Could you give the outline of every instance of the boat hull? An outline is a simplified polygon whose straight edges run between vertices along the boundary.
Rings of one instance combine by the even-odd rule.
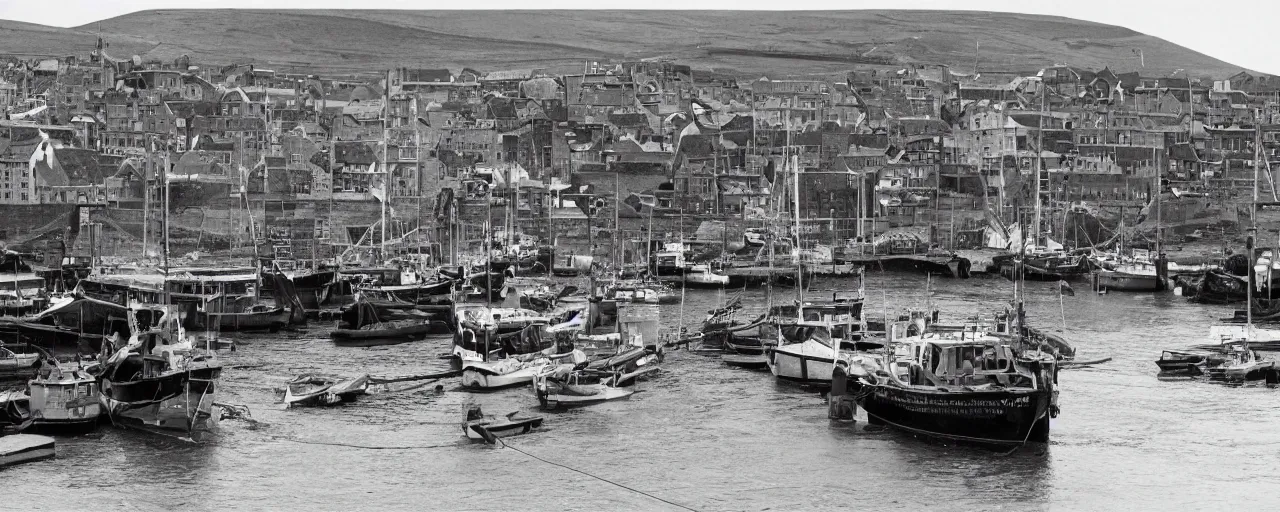
[[[1142,275],[1111,271],[1095,271],[1096,288],[1114,291],[1136,291],[1140,292],[1151,291],[1159,291],[1161,287],[1159,278],[1154,275]]]
[[[528,385],[533,380],[535,375],[544,369],[546,364],[527,366],[505,374],[499,374],[474,366],[470,363],[462,369],[461,383],[464,388],[475,390],[495,390]]]
[[[1020,445],[1026,442],[1048,442],[1051,393],[1043,390],[943,391],[935,389],[914,389],[891,384],[863,385],[855,391],[856,401],[866,412],[870,423],[885,425],[914,434],[933,438],[984,445]]]
[[[599,384],[577,385],[570,386],[544,381],[536,383],[534,387],[536,395],[542,408],[548,410],[586,406],[592,405],[614,400],[627,399],[635,393],[634,389],[612,387]]]
[[[463,431],[467,438],[473,441],[486,441],[485,437],[472,428],[472,425],[478,425],[494,437],[506,437],[524,434],[542,426],[544,419],[540,417],[524,418],[470,421],[463,424]]]
[[[208,321],[206,325],[214,326],[222,332],[240,332],[263,331],[275,332],[287,326],[290,320],[290,311],[282,307],[277,307],[269,311],[242,313],[207,313]]]
[[[217,382],[221,367],[205,367],[183,372],[176,372],[156,378],[116,384],[104,378],[101,393],[101,403],[113,425],[167,435],[198,442],[216,426],[218,416],[213,414],[213,403],[216,398]]]
[[[830,386],[834,360],[833,358],[808,355],[794,352],[785,346],[768,351],[767,358],[769,369],[777,379],[809,386]]]
[[[336,346],[364,347],[390,345],[419,341],[433,334],[448,334],[453,331],[444,322],[436,321],[417,325],[387,329],[341,329],[330,332],[330,336]]]

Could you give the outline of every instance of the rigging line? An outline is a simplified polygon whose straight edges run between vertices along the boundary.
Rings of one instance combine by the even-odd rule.
[[[497,440],[503,447],[508,448],[539,461],[575,472],[592,478],[653,499],[683,510],[698,512],[696,509],[674,502],[670,501],[649,493],[603,478],[572,467],[542,458],[513,446],[498,438]]]

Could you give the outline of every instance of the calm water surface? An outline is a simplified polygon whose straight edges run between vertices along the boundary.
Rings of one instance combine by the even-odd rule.
[[[1228,308],[1193,305],[1176,296],[1080,293],[1059,303],[1055,283],[1032,284],[1028,293],[1030,317],[1039,326],[1062,329],[1064,308],[1067,334],[1082,359],[1113,357],[1111,362],[1091,369],[1065,370],[1060,377],[1062,415],[1053,422],[1052,444],[1003,456],[979,449],[935,445],[893,432],[864,432],[828,423],[825,404],[817,394],[775,382],[768,373],[727,368],[715,358],[684,351],[669,353],[661,376],[643,384],[633,399],[549,415],[544,430],[509,440],[522,450],[700,510],[1089,510],[1224,509],[1273,502],[1280,485],[1280,391],[1256,387],[1235,388],[1198,382],[1157,380],[1154,362],[1161,349],[1201,342],[1211,322],[1230,313]],[[458,389],[456,379],[444,381],[446,392],[399,383],[341,408],[283,410],[279,391],[292,375],[313,370],[388,376],[424,373],[446,367],[447,339],[381,348],[335,348],[325,337],[326,327],[314,326],[308,332],[238,337],[239,351],[226,355],[221,401],[248,405],[261,426],[225,420],[215,441],[195,446],[106,427],[89,436],[59,439],[58,459],[3,470],[5,510],[674,510],[669,505],[533,459],[516,451],[466,443],[459,425],[467,404],[481,404],[488,414],[537,410],[530,388],[475,395]],[[951,322],[999,308],[1011,295],[1010,284],[1000,278],[933,280],[932,301]],[[879,314],[887,296],[890,308],[924,305],[925,276],[873,272],[868,274],[868,315]],[[715,291],[689,291],[683,319],[691,327],[725,295]],[[751,316],[765,308],[763,291],[747,293]],[[680,306],[664,306],[664,321],[681,319]],[[847,282],[818,280],[813,295]]]

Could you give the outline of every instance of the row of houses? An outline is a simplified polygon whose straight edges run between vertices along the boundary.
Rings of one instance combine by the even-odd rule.
[[[812,79],[743,76],[667,62],[588,63],[579,71],[399,68],[340,77],[277,71],[250,64],[218,66],[111,56],[101,41],[89,55],[37,60],[10,59],[0,76],[0,206],[67,204],[141,210],[147,219],[168,189],[171,214],[201,208],[197,231],[219,218],[214,231],[230,239],[267,232],[265,225],[280,224],[314,242],[307,252],[318,259],[320,245],[348,246],[369,239],[388,204],[392,236],[429,232],[455,215],[474,220],[491,217],[493,205],[515,205],[507,220],[534,229],[574,191],[614,197],[601,216],[683,216],[764,221],[798,203],[803,217],[841,219],[899,215],[932,204],[941,192],[988,198],[1027,194],[1029,179],[1041,169],[1054,176],[1121,176],[1120,181],[1166,177],[1189,186],[1233,188],[1257,166],[1268,171],[1280,161],[1280,79],[1243,73],[1215,80],[1085,70],[1067,66],[967,74],[942,66],[861,66],[841,76]],[[1115,178],[1081,178],[1062,190],[1065,200],[1118,195]],[[652,210],[627,199],[635,195],[657,198]],[[798,198],[786,183],[800,179]]]

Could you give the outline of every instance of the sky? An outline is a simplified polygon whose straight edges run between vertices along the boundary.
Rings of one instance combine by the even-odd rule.
[[[1269,74],[1280,74],[1280,31],[1273,31],[1269,24],[1280,18],[1280,3],[1273,0],[1242,0],[1223,3],[1180,0],[962,0],[808,0],[785,2],[762,0],[646,0],[643,9],[749,9],[770,10],[935,9],[992,11],[1063,16],[1124,27],[1173,42],[1230,63]],[[200,7],[191,3],[168,0],[57,0],[56,6],[28,0],[0,0],[0,18],[61,27],[78,26],[140,10]],[[218,0],[219,8],[335,9],[348,8],[373,9],[425,9],[458,7],[459,3],[413,0]],[[480,4],[464,4],[467,9],[532,9],[543,8],[576,9],[594,8],[637,9],[638,2],[615,0],[571,0],[545,1],[488,0]]]

